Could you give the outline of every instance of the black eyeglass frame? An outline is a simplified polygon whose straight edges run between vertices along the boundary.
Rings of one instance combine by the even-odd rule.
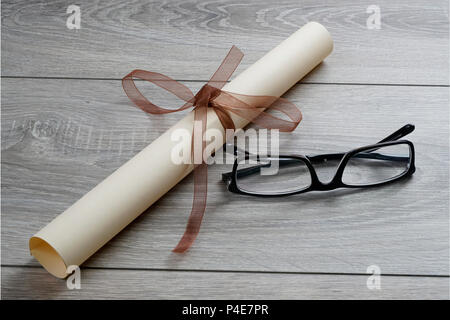
[[[388,184],[411,175],[415,172],[415,151],[413,143],[408,140],[397,140],[408,134],[414,130],[414,125],[408,124],[379,142],[378,143],[357,148],[345,153],[335,153],[310,156],[300,155],[278,155],[275,159],[293,159],[303,161],[306,165],[310,173],[311,179],[311,184],[307,187],[298,190],[268,193],[249,192],[239,187],[237,180],[237,175],[246,171],[250,172],[256,168],[258,171],[261,166],[252,167],[238,170],[238,164],[244,160],[255,159],[259,160],[259,155],[252,155],[247,152],[244,156],[236,157],[234,162],[232,171],[227,173],[222,173],[222,180],[227,183],[228,190],[233,193],[264,197],[273,197],[299,194],[311,191],[328,191],[343,187],[348,188],[360,188],[380,186]],[[400,174],[384,181],[368,184],[350,184],[343,182],[343,176],[345,168],[349,160],[356,154],[368,151],[366,154],[382,147],[397,145],[406,144],[410,149],[408,169]],[[325,183],[319,180],[318,176],[312,162],[315,161],[323,161],[328,160],[334,160],[341,159],[334,176],[329,182]],[[270,160],[271,156],[268,155],[263,157]]]

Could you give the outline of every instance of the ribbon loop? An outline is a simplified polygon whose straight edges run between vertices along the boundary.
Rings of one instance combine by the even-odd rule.
[[[232,93],[221,90],[236,69],[243,57],[243,53],[233,45],[229,52],[209,81],[194,95],[191,90],[179,82],[163,74],[141,70],[134,70],[122,79],[123,89],[132,102],[144,111],[151,114],[162,114],[176,112],[194,107],[194,123],[192,139],[192,150],[194,162],[194,193],[192,210],[183,236],[173,251],[179,253],[184,252],[190,248],[198,235],[206,207],[207,191],[207,165],[203,154],[206,147],[206,143],[203,137],[207,129],[207,109],[211,106],[220,121],[224,129],[236,129],[230,113],[232,113],[253,123],[260,127],[271,129],[278,129],[283,132],[293,131],[301,121],[302,117],[300,110],[293,104],[285,99],[272,96],[255,96]],[[186,102],[177,109],[170,109],[162,108],[152,103],[141,94],[134,82],[134,78],[148,81],[170,92]],[[285,115],[289,120],[276,117],[263,111],[269,107]]]
[[[194,96],[191,90],[181,83],[162,74],[153,72],[136,69],[131,72],[122,79],[122,85],[125,92],[131,101],[137,106],[144,111],[151,114],[162,114],[176,112],[192,107],[191,101],[193,100]],[[137,88],[134,82],[134,78],[136,78],[153,83],[178,97],[187,103],[176,109],[168,109],[162,108],[150,102]]]

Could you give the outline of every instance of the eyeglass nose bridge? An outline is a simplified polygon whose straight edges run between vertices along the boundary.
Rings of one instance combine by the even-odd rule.
[[[338,186],[333,180],[325,183],[317,179],[317,183],[315,185],[315,189],[318,191],[329,191],[334,190],[338,188]]]
[[[311,176],[311,185],[315,191],[329,191],[337,189],[342,186],[341,180],[343,172],[342,162],[345,162],[346,154],[344,153],[337,153],[333,154],[319,155],[309,156],[305,156],[307,164],[309,168]],[[325,182],[321,181],[317,173],[316,168],[312,163],[318,160],[321,161],[326,161],[329,159],[339,159],[339,162],[337,166],[336,171],[330,180]]]
[[[311,186],[314,186],[314,190],[317,191],[329,191],[334,190],[340,188],[340,184],[338,178],[337,180],[336,174],[332,179],[332,180],[325,182],[321,181],[318,176],[314,169],[311,173],[312,177]]]

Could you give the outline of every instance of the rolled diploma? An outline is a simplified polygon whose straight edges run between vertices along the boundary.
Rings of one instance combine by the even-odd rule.
[[[31,238],[29,242],[30,252],[43,266],[46,270],[56,277],[63,278],[67,276],[67,267],[72,265],[79,266],[132,221],[192,171],[193,166],[188,164],[176,164],[171,161],[172,148],[180,141],[172,141],[171,136],[174,130],[183,128],[192,133],[193,125],[193,111],[189,114],[90,191]],[[224,86],[223,90],[234,93],[247,95],[280,96],[301,79],[331,53],[333,46],[332,38],[324,26],[315,22],[310,22],[301,28],[230,82]],[[209,108],[207,127],[224,131],[214,111]],[[236,128],[243,128],[249,121],[232,114]],[[224,141],[215,141],[215,148],[221,147]],[[189,151],[191,142],[189,138]]]

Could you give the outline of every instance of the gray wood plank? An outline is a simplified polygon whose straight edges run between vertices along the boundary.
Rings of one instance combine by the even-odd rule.
[[[227,192],[219,177],[230,166],[210,165],[208,207],[199,237],[190,251],[183,255],[172,254],[171,250],[183,232],[192,201],[192,176],[184,180],[84,264],[93,267],[316,272],[364,273],[369,265],[379,265],[383,274],[406,274],[449,275],[449,137],[448,88],[395,86],[355,86],[306,84],[295,86],[286,96],[303,109],[304,121],[294,133],[281,135],[281,150],[285,153],[306,154],[347,150],[375,142],[408,122],[416,124],[417,128],[410,138],[416,145],[417,171],[410,180],[371,190],[338,190],[331,192],[306,194],[281,199],[277,201],[240,196]],[[39,265],[28,254],[27,240],[36,232],[184,115],[148,116],[132,106],[122,91],[118,81],[2,79],[2,263],[13,265]],[[149,88],[147,94],[157,102],[172,106],[177,102],[156,89]],[[202,83],[188,83],[189,87],[197,90]]]
[[[333,275],[285,274],[198,272],[169,271],[81,269],[81,290],[67,290],[66,281],[55,278],[39,268],[2,267],[2,299],[9,299],[449,299],[449,278],[426,277],[381,276],[380,289],[368,290],[366,283],[369,275]]]
[[[208,79],[215,70],[231,45],[235,44],[243,50],[246,56],[239,70],[251,64],[301,26],[313,20],[323,23],[331,32],[335,41],[335,50],[322,67],[311,74],[306,80],[310,82],[343,83],[377,83],[449,85],[449,34],[448,1],[411,0],[406,3],[387,0],[376,1],[381,10],[381,30],[369,30],[366,25],[368,2],[358,3],[348,0],[336,2],[331,0],[323,1],[319,4],[315,0],[247,1],[226,0],[216,1],[166,1],[124,0],[102,1],[82,0],[77,2],[81,8],[81,30],[69,30],[66,26],[68,1],[18,0],[2,2],[2,76],[108,78],[121,78],[135,67],[164,73],[174,78],[191,80]]]

